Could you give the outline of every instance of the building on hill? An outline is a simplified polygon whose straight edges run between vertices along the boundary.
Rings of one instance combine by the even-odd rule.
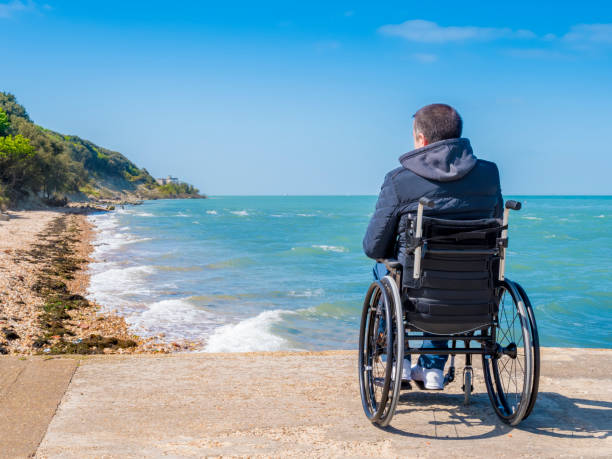
[[[165,178],[157,178],[156,181],[159,185],[173,184],[177,184],[179,183],[179,179],[175,177],[169,175]]]

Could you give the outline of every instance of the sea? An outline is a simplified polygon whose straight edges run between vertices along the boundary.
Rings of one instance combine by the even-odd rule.
[[[88,296],[107,310],[121,314],[136,333],[145,336],[160,336],[169,341],[196,341],[201,352],[234,352],[268,350],[356,349],[362,301],[372,278],[372,261],[362,253],[362,238],[375,205],[376,196],[316,196],[228,197],[220,196],[202,200],[157,200],[89,216],[97,230]],[[534,196],[513,196],[523,203],[523,210],[511,213],[510,221],[507,277],[522,284],[534,305],[542,346],[612,348],[612,197]]]

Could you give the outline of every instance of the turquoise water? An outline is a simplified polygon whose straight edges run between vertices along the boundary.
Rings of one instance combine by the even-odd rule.
[[[235,351],[293,349],[351,349],[356,347],[361,304],[371,278],[372,262],[361,252],[361,243],[376,197],[215,197],[205,200],[172,200],[154,201],[90,217],[99,229],[94,258],[90,296],[109,310],[118,310],[138,332],[148,335],[164,334],[167,340],[198,340],[206,351]],[[542,344],[547,346],[612,347],[612,236],[612,197],[533,197],[520,197],[524,210],[511,214],[509,255],[507,276],[523,285],[534,303]]]

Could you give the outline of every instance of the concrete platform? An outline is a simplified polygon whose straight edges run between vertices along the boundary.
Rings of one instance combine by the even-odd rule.
[[[474,402],[467,407],[462,404],[461,383],[456,381],[443,392],[405,391],[391,428],[384,430],[372,426],[362,413],[356,374],[356,354],[352,352],[224,354],[178,354],[166,356],[103,356],[82,360],[37,452],[36,457],[201,457],[205,456],[296,457],[441,457],[445,456],[492,457],[536,456],[541,457],[586,456],[612,456],[612,350],[562,349],[544,349],[541,392],[531,417],[515,429],[499,422],[490,405],[480,371],[476,372]],[[4,373],[7,359],[0,359],[0,374]],[[61,367],[65,360],[49,361]]]
[[[29,457],[36,451],[61,400],[78,364],[78,360],[62,359],[46,360],[38,358],[21,359],[14,357],[1,357],[0,362],[0,457]]]

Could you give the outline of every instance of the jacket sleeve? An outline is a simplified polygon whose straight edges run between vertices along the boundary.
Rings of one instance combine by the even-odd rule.
[[[501,186],[500,182],[499,171],[495,164],[495,169],[497,178],[497,182],[496,203],[494,214],[494,218],[502,218],[503,214],[504,206],[504,202],[501,190]]]
[[[376,205],[375,211],[370,221],[365,235],[363,241],[363,250],[367,256],[374,259],[379,258],[389,258],[394,257],[394,246],[398,221],[399,199],[392,181],[391,174],[387,174],[381,189]]]

